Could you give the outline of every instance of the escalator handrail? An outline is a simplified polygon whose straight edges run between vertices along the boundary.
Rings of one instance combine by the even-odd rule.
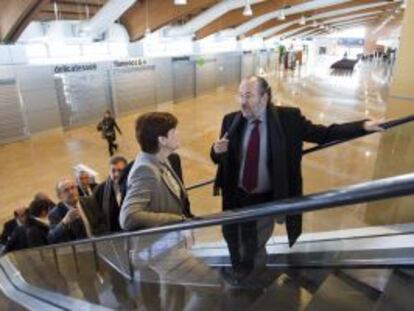
[[[323,149],[350,141],[356,139],[377,133],[379,132],[369,132],[350,138],[341,140],[337,140],[327,143],[319,145],[303,150],[302,153],[304,155],[318,151]],[[414,115],[410,115],[401,118],[395,119],[385,122],[381,123],[380,126],[385,130],[407,123],[414,121]],[[215,180],[212,179],[204,181],[188,186],[185,190],[189,191],[203,187],[207,185],[213,184]]]
[[[308,212],[354,204],[369,202],[378,200],[387,199],[414,194],[414,173],[406,174],[362,183],[333,190],[312,194],[297,198],[288,199],[256,205],[245,208],[217,213],[186,221],[153,228],[130,232],[120,233],[56,244],[48,245],[29,249],[31,250],[52,249],[71,246],[101,242],[116,239],[126,238],[156,234],[161,234],[176,231],[188,230],[219,225],[223,225],[240,222],[255,220],[265,217],[272,217],[299,214]]]

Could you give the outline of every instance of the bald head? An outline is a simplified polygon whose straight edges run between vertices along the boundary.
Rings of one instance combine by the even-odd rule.
[[[14,210],[14,216],[19,225],[23,225],[26,221],[28,212],[26,207],[20,207]]]
[[[244,117],[248,119],[255,119],[259,117],[261,113],[265,110],[267,105],[271,100],[271,90],[266,80],[257,76],[253,76],[242,80],[239,87],[239,92],[238,97],[241,111]]]
[[[61,201],[67,204],[67,205],[74,206],[77,204],[79,197],[76,185],[73,179],[69,177],[64,177],[58,181],[56,185],[56,189],[57,195]]]

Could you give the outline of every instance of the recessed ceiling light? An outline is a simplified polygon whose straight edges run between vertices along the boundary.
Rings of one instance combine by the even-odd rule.
[[[187,4],[187,0],[174,0],[174,4],[177,5],[186,5]]]
[[[246,4],[243,10],[243,15],[246,16],[252,16],[253,14],[250,3],[250,1],[248,0],[246,2]]]

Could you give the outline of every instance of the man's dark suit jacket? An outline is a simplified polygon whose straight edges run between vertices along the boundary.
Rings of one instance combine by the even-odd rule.
[[[16,219],[14,218],[12,219],[11,219],[4,224],[3,231],[0,237],[0,241],[2,244],[6,244],[8,240],[9,240],[13,233],[13,232],[18,225]]]
[[[119,217],[120,207],[116,199],[115,193],[112,184],[112,182],[109,177],[106,181],[98,185],[95,189],[93,195],[97,203],[97,205],[104,217],[106,224],[107,228],[109,228],[110,232],[118,232],[122,230],[119,223]],[[109,203],[107,204],[104,203],[105,197],[105,187],[110,187]]]
[[[83,197],[86,196],[86,195],[83,190],[81,186],[80,188],[79,184],[77,187],[79,195],[79,196]],[[94,190],[97,186],[99,184],[95,183],[91,183],[89,186],[91,190],[91,193],[88,195],[91,196]]]
[[[78,219],[71,223],[66,225],[62,224],[61,221],[69,210],[61,201],[57,206],[50,211],[48,216],[49,218],[50,228],[48,236],[49,243],[59,243],[86,238],[87,234],[82,220]],[[93,236],[94,235],[100,235],[108,232],[103,216],[98,207],[93,197],[80,197],[79,201],[91,226]]]
[[[279,200],[299,196],[303,194],[301,165],[303,141],[322,144],[332,141],[354,137],[364,134],[363,121],[341,124],[334,124],[330,126],[316,125],[304,117],[298,108],[288,107],[279,107],[272,105],[268,105],[267,110],[268,149],[269,155],[268,166],[272,184],[273,200]],[[211,158],[218,166],[215,184],[215,188],[222,190],[222,205],[223,211],[236,208],[233,197],[238,186],[238,181],[241,163],[243,131],[248,121],[238,112],[234,112],[225,116],[223,120],[220,137],[227,133],[229,141],[228,153],[217,155],[211,148]],[[301,233],[302,227],[302,215],[297,215],[286,216],[286,228],[290,245],[293,245]]]
[[[41,246],[48,244],[47,238],[49,227],[45,224],[39,221],[35,218],[29,215],[26,224],[21,226],[16,227],[12,235],[8,241],[5,248],[4,252],[8,252],[22,249],[34,247]]]

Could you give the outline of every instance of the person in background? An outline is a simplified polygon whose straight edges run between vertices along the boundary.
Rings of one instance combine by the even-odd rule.
[[[28,210],[25,206],[20,208],[16,209],[14,213],[16,222],[16,226],[9,237],[6,243],[4,248],[3,253],[7,253],[8,252],[22,249],[27,248],[27,239],[25,230],[25,226],[27,222],[28,216]]]
[[[6,245],[8,240],[9,240],[12,235],[14,231],[18,226],[22,226],[26,220],[27,210],[25,207],[23,207],[15,209],[13,213],[14,217],[5,223],[3,229],[2,233],[0,237],[1,244]]]
[[[78,171],[76,176],[77,186],[78,192],[81,197],[91,196],[93,192],[93,191],[97,185],[93,180],[88,172],[84,171]]]
[[[49,201],[42,199],[35,199],[30,203],[29,208],[22,211],[21,225],[17,226],[13,232],[5,247],[4,252],[5,253],[12,251],[41,246],[48,244],[47,235],[48,235],[49,227],[47,216],[48,216]]]
[[[115,119],[112,115],[110,110],[106,110],[103,120],[99,123],[97,127],[98,131],[100,131],[102,135],[102,138],[106,140],[108,144],[108,148],[110,156],[114,155],[114,150],[118,150],[118,146],[116,142],[116,132],[117,130],[120,135],[122,135],[122,133]]]
[[[39,193],[36,193],[33,199],[34,200],[44,200],[48,202],[48,209],[49,211],[54,207],[56,206],[55,202],[52,200],[51,199],[46,193],[42,192],[37,192]]]
[[[30,204],[28,208],[28,214],[29,212],[28,220],[26,224],[26,233],[27,235],[28,247],[35,247],[45,245],[49,243],[47,239],[49,228],[49,222],[48,215],[50,208],[50,200],[47,198],[39,198],[33,200]]]
[[[127,160],[122,156],[116,155],[111,158],[109,162],[109,177],[102,183],[97,186],[94,191],[93,195],[96,201],[99,208],[103,214],[107,226],[110,232],[117,232],[122,230],[119,224],[119,217],[120,209],[121,205],[122,195],[119,183],[120,176],[127,164]]]
[[[48,213],[50,228],[48,236],[49,243],[58,243],[81,239],[105,233],[107,230],[104,225],[103,217],[99,210],[93,197],[79,197],[78,191],[76,185],[72,179],[68,177],[64,177],[57,183],[56,188],[57,195],[61,201]]]

